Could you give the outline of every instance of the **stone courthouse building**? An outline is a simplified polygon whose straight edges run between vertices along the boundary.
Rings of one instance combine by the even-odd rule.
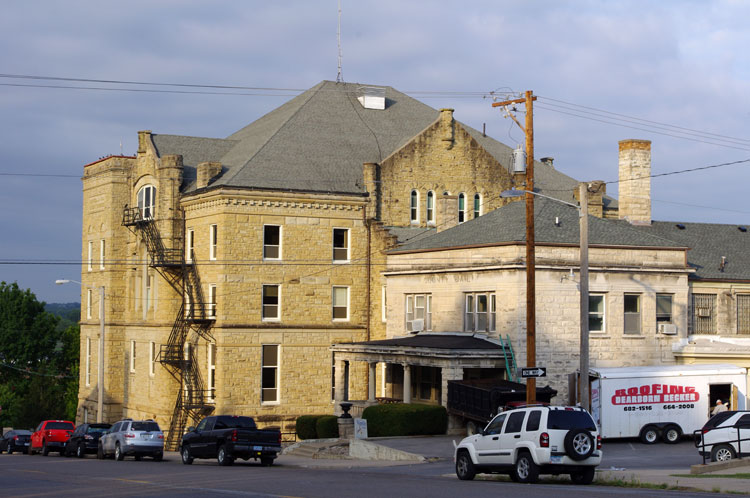
[[[168,431],[168,444],[173,448],[186,426],[207,413],[247,414],[287,432],[298,415],[334,412],[336,399],[370,400],[380,397],[445,404],[447,380],[512,376],[508,355],[524,358],[524,317],[523,204],[499,198],[503,190],[523,187],[524,175],[512,167],[513,149],[455,120],[452,109],[437,110],[389,87],[373,87],[324,81],[226,138],[189,137],[140,131],[136,156],[110,156],[83,167],[81,367],[78,421],[93,420],[97,416],[99,367],[103,365],[103,419],[154,418]],[[670,236],[675,224],[650,224],[649,182],[628,182],[617,203],[601,188],[590,194],[592,323],[602,328],[592,332],[592,364],[650,362],[700,361],[706,348],[691,342],[691,310],[698,310],[702,328],[708,305],[695,306],[691,286],[700,279],[706,293],[721,293],[713,315],[734,315],[732,336],[750,333],[750,275],[742,267],[747,235],[735,227],[695,265],[691,263],[692,234],[715,240],[714,232],[691,224],[680,238]],[[538,354],[549,365],[552,385],[565,395],[567,378],[577,360],[578,298],[574,272],[577,268],[577,220],[574,209],[551,201],[538,203],[537,226]],[[535,163],[535,191],[572,203],[579,182],[557,171],[550,160]],[[642,141],[621,142],[621,173],[636,179],[650,162],[650,143]],[[103,355],[100,359],[99,287],[105,287]],[[722,271],[708,273],[704,268],[726,249]]]
[[[334,364],[331,345],[386,339],[385,251],[437,227],[467,222],[501,206],[500,192],[516,185],[511,165],[512,149],[454,119],[452,109],[436,110],[389,87],[373,87],[324,81],[225,139],[179,136],[140,131],[136,156],[111,156],[85,165],[83,178],[82,289],[80,420],[96,417],[99,353],[98,287],[105,287],[104,394],[102,419],[153,417],[169,430],[170,445],[190,421],[208,412],[253,414],[261,423],[285,426],[300,414],[332,412],[335,382],[349,399],[368,399],[368,385],[383,385],[385,369],[359,362]],[[537,164],[537,183],[554,192],[572,192],[577,183],[545,163]]]

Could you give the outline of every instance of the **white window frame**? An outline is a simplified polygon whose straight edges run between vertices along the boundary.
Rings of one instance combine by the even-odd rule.
[[[424,325],[423,330],[428,331],[432,330],[431,322],[432,294],[428,293],[420,293],[416,294],[405,294],[405,328],[407,332],[411,332],[413,329],[413,321],[420,319],[424,320]],[[423,301],[423,306],[419,307],[416,305],[421,297]],[[420,314],[417,310],[424,310],[421,312],[422,318],[417,317]]]
[[[261,314],[262,321],[267,322],[277,322],[281,321],[281,310],[282,286],[279,284],[263,284],[261,291]],[[266,305],[264,301],[265,294],[264,289],[267,287],[276,287],[277,291],[276,316],[274,317],[271,316],[267,317],[266,314]]]
[[[419,208],[419,191],[413,188],[410,192],[410,211],[409,215],[411,224],[419,224],[420,217]]]
[[[86,341],[85,374],[85,385],[90,387],[91,383],[91,338],[87,337]]]
[[[332,286],[331,303],[332,321],[337,322],[345,322],[350,320],[350,286]],[[335,308],[342,308],[342,305],[336,306],[335,299],[336,293],[336,289],[346,289],[346,318],[335,318]]]
[[[193,228],[188,228],[186,236],[186,254],[185,258],[186,262],[190,263],[193,261],[194,253],[195,233]]]
[[[470,292],[464,293],[464,331],[477,332],[493,332],[496,328],[496,293],[489,291],[483,291],[481,292]],[[478,310],[480,298],[486,299],[486,311],[483,312]],[[486,325],[483,329],[478,327],[481,315],[484,315],[484,320]]]
[[[141,219],[146,220],[150,220],[154,219],[156,189],[154,185],[148,184],[140,188],[137,194],[137,206],[138,206]]]
[[[464,223],[466,220],[466,194],[462,192],[458,194],[457,203],[457,211],[458,221],[457,219],[458,224]],[[463,208],[461,207],[463,203]]]
[[[93,267],[92,265],[93,251],[93,241],[88,241],[88,248],[87,267],[87,271],[92,271]]]
[[[106,240],[101,238],[100,243],[100,254],[99,269],[103,270],[105,268],[106,244]]]
[[[146,305],[145,312],[151,309],[153,302],[153,294],[154,290],[153,288],[154,280],[153,275],[147,272],[145,278],[145,307]]]
[[[264,224],[263,227],[263,255],[262,253],[263,260],[272,261],[277,261],[282,259],[282,234],[283,230],[281,225],[269,224]],[[266,228],[271,228],[269,227],[274,227],[278,228],[278,245],[268,244],[266,240]],[[276,257],[268,257],[266,254],[266,248],[276,248],[278,256]]]
[[[149,344],[149,374],[152,378],[155,374],[156,351],[156,343],[152,341]]]
[[[345,264],[350,262],[351,235],[351,231],[349,228],[337,227],[333,227],[332,234],[332,243],[333,259],[333,263],[338,264]],[[336,230],[343,230],[346,235],[346,245],[343,247],[336,247]],[[336,258],[336,250],[345,249],[346,253],[346,258],[344,259]]]
[[[426,201],[426,221],[428,225],[435,225],[435,192],[431,190],[427,192]]]
[[[218,231],[218,224],[210,224],[209,227],[209,259],[213,261],[217,260]]]
[[[92,289],[87,289],[86,314],[86,318],[91,320],[92,316],[92,305],[93,293]]]
[[[607,305],[606,294],[602,293],[589,293],[589,332],[596,334],[602,334],[606,333],[607,329]],[[596,297],[601,297],[602,301],[602,312],[600,313],[592,311],[591,303],[591,299]],[[591,327],[591,317],[594,316],[598,317],[600,314],[602,323],[601,330],[593,330]]]
[[[476,218],[482,215],[482,196],[481,194],[477,192],[474,196],[473,201],[473,214],[474,218]]]
[[[260,377],[261,385],[261,405],[278,405],[281,401],[280,396],[281,388],[280,383],[281,375],[280,377],[281,361],[281,344],[261,344],[261,373]],[[267,388],[263,386],[264,373],[264,369],[271,369],[275,369],[274,380],[275,378],[275,387],[271,388]],[[276,359],[275,366],[264,366],[265,361],[266,347],[276,347]],[[268,390],[275,390],[275,400],[267,401],[264,400],[264,393]]]
[[[136,371],[136,341],[131,339],[130,344],[130,373],[135,373]]]
[[[216,344],[210,341],[207,345],[207,377],[208,399],[211,403],[215,401],[216,382],[215,376],[216,370]]]
[[[387,321],[387,297],[386,286],[384,285],[382,286],[381,307],[381,319],[382,323],[386,323]]]
[[[217,310],[217,301],[216,303],[217,295],[217,284],[209,284],[208,289],[208,301],[207,318],[210,319],[215,320],[217,316],[216,312]]]

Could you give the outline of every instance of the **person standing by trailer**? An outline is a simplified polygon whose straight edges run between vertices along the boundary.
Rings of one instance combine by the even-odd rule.
[[[715,407],[713,408],[711,412],[711,416],[713,416],[719,413],[727,411],[727,406],[723,403],[721,399],[717,399]]]

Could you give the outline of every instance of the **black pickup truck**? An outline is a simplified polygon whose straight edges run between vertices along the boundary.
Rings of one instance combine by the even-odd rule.
[[[245,416],[220,415],[206,417],[195,427],[189,427],[187,433],[183,435],[180,447],[182,462],[187,465],[192,464],[194,458],[217,458],[219,465],[226,466],[231,465],[237,457],[246,460],[250,458],[259,459],[262,465],[270,466],[281,450],[281,432],[277,429],[258,429],[253,418]]]

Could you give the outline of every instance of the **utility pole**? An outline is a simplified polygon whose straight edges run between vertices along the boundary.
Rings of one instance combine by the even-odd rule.
[[[510,112],[507,113],[525,133],[526,141],[526,183],[525,187],[526,235],[526,300],[527,360],[525,365],[529,368],[536,367],[535,292],[535,240],[534,217],[534,195],[530,193],[534,191],[534,149],[533,126],[533,102],[536,98],[531,91],[526,91],[524,98],[493,103],[492,107],[506,107],[513,104],[526,104],[526,115],[525,126],[522,126]],[[536,378],[527,378],[526,389],[526,400],[528,404],[535,403],[536,399]]]
[[[580,233],[580,367],[579,382],[580,402],[583,409],[590,410],[589,357],[589,278],[588,231],[588,184],[584,182],[579,185],[580,217],[580,223],[579,227]]]

